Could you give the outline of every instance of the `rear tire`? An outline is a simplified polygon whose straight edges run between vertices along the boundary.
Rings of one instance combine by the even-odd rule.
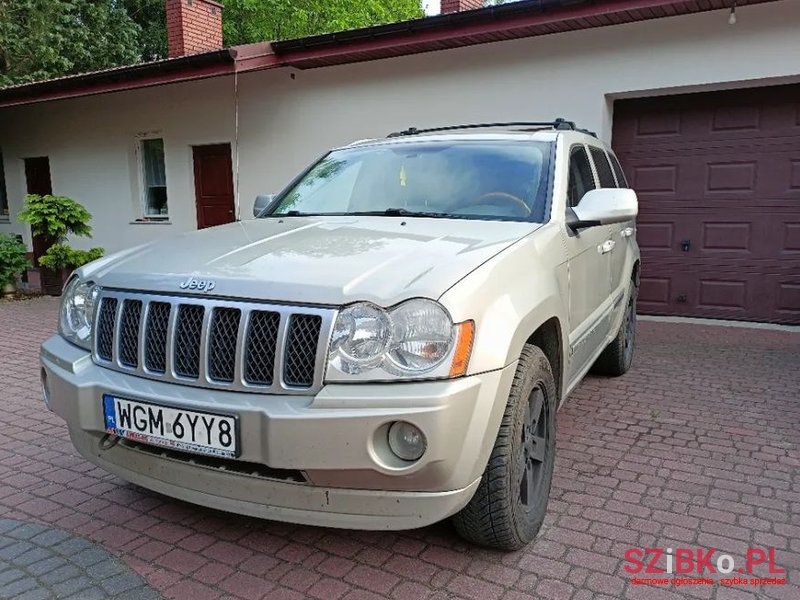
[[[636,308],[637,288],[632,280],[629,285],[628,301],[623,319],[616,337],[604,350],[598,358],[592,368],[593,373],[611,376],[620,376],[625,374],[630,368],[632,364],[635,344],[636,322]]]
[[[554,466],[556,424],[555,415],[558,404],[558,396],[550,363],[539,347],[528,344],[523,349],[494,447],[484,473],[474,496],[465,508],[453,517],[454,527],[463,538],[478,545],[506,551],[519,549],[534,539],[542,524],[546,513]]]

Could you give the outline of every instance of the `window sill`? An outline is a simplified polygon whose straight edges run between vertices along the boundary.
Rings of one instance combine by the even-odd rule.
[[[170,225],[173,223],[168,219],[138,219],[133,221],[128,224],[137,225]]]

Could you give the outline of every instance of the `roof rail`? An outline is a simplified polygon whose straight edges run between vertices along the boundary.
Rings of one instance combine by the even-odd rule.
[[[413,127],[401,131],[390,133],[387,137],[391,138],[417,135],[428,133],[469,129],[490,128],[528,128],[543,129],[570,130],[582,132],[596,137],[596,134],[587,130],[578,128],[574,122],[561,118],[557,118],[553,121],[531,122],[504,122],[458,125],[420,129]]]

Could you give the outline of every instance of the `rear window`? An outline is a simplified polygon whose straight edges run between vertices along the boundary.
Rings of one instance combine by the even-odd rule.
[[[601,188],[613,188],[617,187],[616,181],[612,169],[605,151],[597,147],[591,146],[590,150],[595,167],[596,168]]]
[[[625,188],[629,187],[625,176],[621,166],[617,158],[612,152],[608,154],[612,167],[617,180],[618,187]]]
[[[584,195],[596,187],[590,164],[588,155],[583,144],[572,148],[570,155],[568,193],[569,207],[577,206]]]

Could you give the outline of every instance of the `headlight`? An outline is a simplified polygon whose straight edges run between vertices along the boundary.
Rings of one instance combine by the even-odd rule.
[[[90,282],[82,282],[76,277],[71,280],[63,290],[59,324],[59,330],[62,336],[71,342],[88,350],[91,346],[91,335],[95,303],[99,289],[96,285]]]
[[[438,302],[425,299],[412,299],[387,310],[369,303],[359,303],[348,306],[339,313],[333,330],[326,376],[327,381],[358,381],[409,378],[445,378],[463,375],[467,367],[474,329],[472,320],[454,325],[449,314]]]

